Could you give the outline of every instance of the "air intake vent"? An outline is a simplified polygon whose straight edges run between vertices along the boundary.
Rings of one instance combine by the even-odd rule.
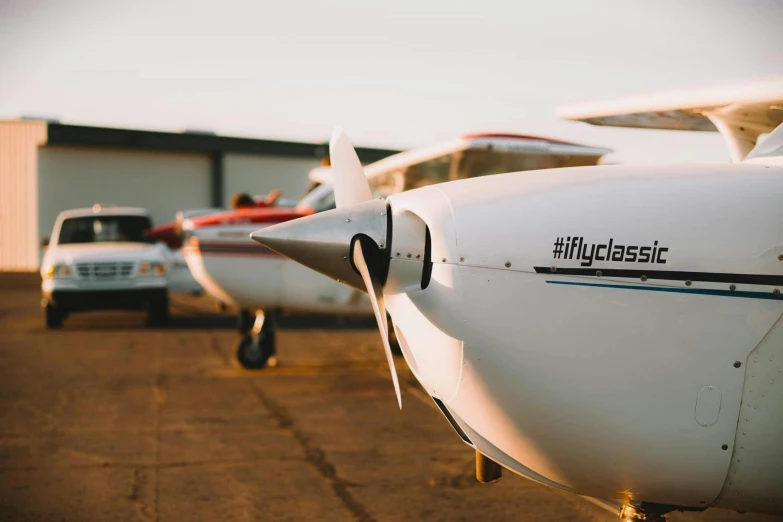
[[[421,286],[422,290],[427,288],[430,282],[433,268],[431,237],[429,227],[426,227],[425,232],[425,247],[422,272]]]

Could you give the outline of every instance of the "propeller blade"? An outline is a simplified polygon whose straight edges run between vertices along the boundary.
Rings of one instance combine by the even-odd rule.
[[[392,353],[389,343],[388,327],[382,287],[377,278],[373,278],[366,262],[362,248],[360,239],[355,239],[353,247],[353,261],[363,280],[370,298],[375,316],[381,335],[399,407],[401,410],[401,393]]]
[[[335,201],[338,208],[373,199],[371,190],[360,161],[350,141],[340,126],[334,129],[330,143],[330,160],[332,167],[334,182]]]

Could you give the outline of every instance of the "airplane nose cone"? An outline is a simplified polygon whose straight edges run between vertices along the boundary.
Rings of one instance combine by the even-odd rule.
[[[385,200],[377,199],[311,215],[261,229],[251,234],[252,239],[273,250],[297,262],[323,274],[366,292],[363,280],[352,264],[351,246],[356,236],[366,236],[381,250],[387,249],[390,240],[387,208]]]

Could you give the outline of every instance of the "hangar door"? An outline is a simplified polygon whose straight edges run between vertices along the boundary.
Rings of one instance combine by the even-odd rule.
[[[269,156],[234,154],[226,154],[224,162],[224,183],[223,188],[224,206],[228,206],[231,198],[236,192],[246,192],[252,195],[259,195],[266,194],[275,188],[282,191],[284,197],[297,200],[302,196],[308,184],[308,174],[310,170],[320,165],[319,161],[313,158],[290,158]]]
[[[40,238],[49,236],[59,211],[75,208],[88,207],[98,203],[149,208],[155,225],[174,220],[177,210],[211,207],[210,161],[206,155],[50,146],[38,148],[38,228]]]

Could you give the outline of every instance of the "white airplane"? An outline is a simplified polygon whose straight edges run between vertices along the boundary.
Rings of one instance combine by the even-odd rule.
[[[252,236],[259,243],[352,287],[369,292],[400,405],[401,395],[387,337],[387,310],[408,365],[463,440],[476,450],[478,480],[496,481],[503,467],[540,483],[585,496],[628,520],[662,520],[665,513],[718,507],[744,512],[783,514],[783,257],[783,126],[779,126],[740,164],[600,166],[507,174],[450,182],[375,199],[348,139],[338,130],[331,139],[337,209],[257,230]],[[781,122],[782,88],[754,106],[773,124]],[[759,126],[754,133],[770,132],[774,126]]]
[[[275,363],[275,319],[283,311],[355,316],[372,316],[372,309],[366,296],[285,258],[249,239],[249,234],[261,226],[278,223],[334,208],[334,196],[329,168],[318,168],[311,173],[312,190],[304,196],[294,208],[269,207],[245,208],[184,219],[182,223],[184,256],[193,275],[206,291],[222,302],[234,304],[241,309],[237,358],[245,368],[260,368]],[[610,150],[531,136],[500,134],[475,134],[433,147],[412,150],[391,156],[366,167],[366,173],[374,195],[382,196],[444,181],[488,175],[511,170],[527,170],[574,166],[594,165]]]

